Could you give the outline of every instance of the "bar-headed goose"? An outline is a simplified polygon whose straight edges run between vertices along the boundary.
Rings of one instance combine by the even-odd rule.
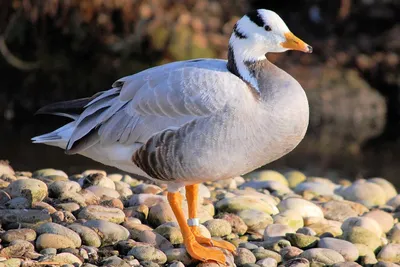
[[[179,224],[187,251],[193,258],[203,261],[215,261],[225,265],[225,257],[222,252],[208,246],[221,247],[233,252],[236,248],[228,242],[212,240],[199,235],[196,202],[199,182],[230,178],[244,174],[281,157],[295,148],[303,138],[308,127],[309,111],[306,95],[299,83],[291,76],[268,61],[265,54],[269,52],[283,52],[291,49],[311,53],[312,48],[292,34],[282,19],[273,11],[258,9],[245,15],[236,23],[229,41],[228,60],[212,59],[198,59],[171,63],[149,69],[117,80],[110,90],[98,93],[92,97],[52,104],[40,109],[38,113],[49,113],[70,117],[73,121],[50,133],[33,138],[34,142],[61,147],[69,154],[80,154],[107,165],[114,166],[122,170],[168,184],[168,200]],[[186,195],[189,207],[189,220],[185,219],[181,207],[182,197],[178,191],[182,187],[186,187]]]

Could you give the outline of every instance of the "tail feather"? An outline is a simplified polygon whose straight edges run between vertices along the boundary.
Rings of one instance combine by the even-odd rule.
[[[71,122],[49,133],[37,136],[32,138],[33,143],[43,143],[56,146],[63,148],[65,148],[68,142],[70,136],[74,130],[75,128],[75,122]]]
[[[82,98],[80,99],[72,100],[68,101],[64,101],[50,104],[43,107],[38,110],[35,114],[35,115],[40,114],[49,114],[62,116],[67,117],[74,119],[74,120],[78,118],[81,113],[83,112],[84,108],[92,99],[93,98]]]
[[[113,114],[114,111],[118,111],[124,104],[117,101],[120,92],[120,88],[113,88],[109,90],[100,92],[88,98],[84,98],[50,104],[38,110],[35,114],[49,114],[67,117],[72,119],[73,121],[49,133],[34,137],[32,140],[35,143],[43,143],[60,147],[64,149],[67,154],[74,154],[84,150],[94,145],[99,142],[98,128],[110,117],[109,113]],[[100,117],[105,119],[97,121]],[[112,112],[106,112],[111,109]]]

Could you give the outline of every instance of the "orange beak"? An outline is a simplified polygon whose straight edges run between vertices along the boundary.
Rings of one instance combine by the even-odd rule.
[[[306,53],[312,53],[312,47],[310,46],[290,32],[288,32],[284,34],[286,39],[286,41],[281,43],[282,47],[292,50],[296,50],[305,52]]]

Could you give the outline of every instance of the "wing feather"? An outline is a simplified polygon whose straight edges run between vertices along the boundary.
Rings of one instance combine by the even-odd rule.
[[[177,62],[149,69],[133,75],[124,77],[114,82],[113,88],[100,94],[86,105],[85,109],[78,119],[76,128],[71,136],[67,149],[71,148],[74,143],[95,129],[101,144],[111,144],[117,142],[122,144],[145,143],[153,135],[167,129],[177,129],[183,125],[198,118],[212,115],[220,111],[235,97],[241,97],[246,86],[240,79],[230,73],[226,67],[226,60],[194,60],[192,61]],[[92,137],[82,143],[91,145],[97,140]],[[84,145],[78,147],[84,149]]]

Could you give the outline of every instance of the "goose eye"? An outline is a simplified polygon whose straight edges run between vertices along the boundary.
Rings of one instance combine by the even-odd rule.
[[[272,30],[270,26],[266,25],[265,27],[264,25],[264,29],[267,31],[271,31]]]

